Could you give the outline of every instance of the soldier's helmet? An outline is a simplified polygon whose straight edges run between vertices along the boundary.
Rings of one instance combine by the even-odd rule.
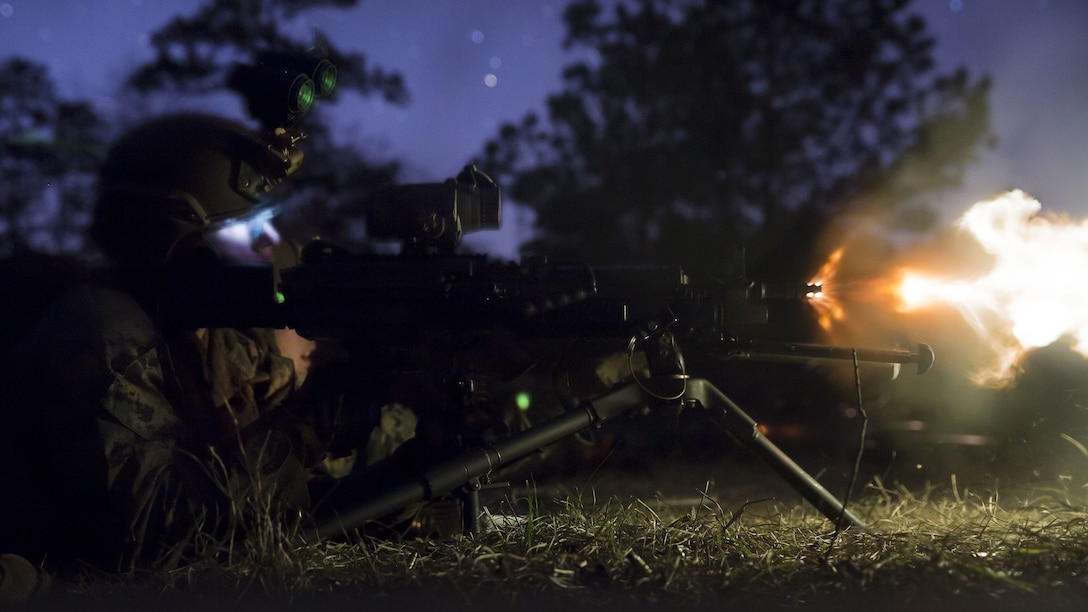
[[[179,114],[153,120],[130,131],[114,143],[100,171],[97,202],[90,234],[105,254],[117,265],[152,269],[162,266],[187,237],[256,215],[268,209],[264,195],[291,171],[299,160],[290,158],[287,149],[274,146],[239,122],[202,114]]]

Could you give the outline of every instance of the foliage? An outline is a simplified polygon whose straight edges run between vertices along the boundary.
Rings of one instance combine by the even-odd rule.
[[[931,40],[920,17],[907,13],[907,0],[865,2],[812,0],[715,2],[708,0],[643,0],[611,3],[608,15],[598,0],[577,0],[566,8],[567,46],[586,57],[564,69],[564,89],[547,99],[548,118],[529,113],[517,124],[505,124],[485,148],[486,164],[513,199],[535,208],[540,235],[527,250],[591,260],[675,260],[694,270],[715,271],[732,256],[728,247],[746,244],[757,267],[781,269],[812,246],[822,224],[831,216],[868,207],[909,214],[917,225],[927,219],[915,196],[953,184],[977,147],[988,139],[987,79],[971,80],[963,70],[946,75],[934,74]]]
[[[191,100],[224,92],[229,71],[237,63],[251,63],[260,52],[268,50],[291,53],[307,51],[315,45],[315,40],[298,41],[284,33],[285,28],[299,13],[324,7],[345,8],[357,5],[357,0],[210,0],[188,16],[177,16],[153,34],[150,41],[157,58],[133,71],[128,86],[146,96],[163,95],[175,99],[179,94]],[[398,169],[395,163],[369,163],[354,146],[334,142],[322,117],[316,116],[303,121],[309,140],[304,145],[307,158],[302,170],[276,194],[283,202],[286,235],[302,241],[316,235],[344,244],[360,240],[359,205],[376,186],[392,182]],[[408,97],[401,76],[367,64],[364,55],[341,52],[329,44],[323,49],[337,66],[339,78],[336,95],[342,96],[349,89],[362,96],[379,95],[392,104],[405,104]],[[324,108],[319,104],[314,113],[320,115]]]
[[[93,202],[93,174],[102,157],[105,125],[87,102],[60,100],[45,66],[16,56],[0,64],[0,257],[13,255],[29,250],[68,254],[82,250],[82,230],[88,221]]]

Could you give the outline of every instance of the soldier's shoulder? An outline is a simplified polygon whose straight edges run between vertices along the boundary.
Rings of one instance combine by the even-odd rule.
[[[154,334],[154,323],[139,302],[129,293],[101,284],[88,282],[75,285],[63,293],[46,311],[43,318],[48,322],[63,322],[80,328],[73,327],[73,331],[79,329],[97,333],[124,330],[146,334]]]

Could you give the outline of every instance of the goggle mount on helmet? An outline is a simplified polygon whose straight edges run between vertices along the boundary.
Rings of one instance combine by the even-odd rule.
[[[316,99],[329,97],[335,89],[338,75],[337,68],[327,56],[326,46],[320,38],[318,44],[308,52],[295,54],[271,51],[261,52],[253,64],[240,64],[235,66],[228,77],[227,85],[244,99],[248,113],[264,127],[267,150],[266,163],[259,168],[254,168],[256,176],[240,177],[235,187],[238,192],[256,199],[280,183],[300,166],[303,155],[296,145],[306,135],[295,127],[312,109]]]

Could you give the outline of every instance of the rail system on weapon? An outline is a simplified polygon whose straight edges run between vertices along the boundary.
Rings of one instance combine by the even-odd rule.
[[[820,288],[803,284],[776,288],[738,277],[706,283],[693,282],[678,266],[599,266],[553,262],[541,257],[514,263],[458,252],[463,234],[500,225],[500,187],[471,164],[446,182],[389,187],[364,204],[370,237],[401,242],[399,254],[360,254],[317,240],[303,248],[299,264],[275,273],[267,268],[230,269],[181,281],[171,300],[179,323],[197,325],[291,327],[310,339],[331,341],[343,349],[353,388],[337,404],[342,413],[371,410],[383,403],[401,401],[444,424],[426,463],[397,479],[362,480],[347,502],[318,512],[313,532],[320,537],[338,537],[412,503],[454,493],[464,500],[465,529],[474,530],[479,516],[479,489],[502,467],[541,448],[638,408],[677,404],[705,409],[717,424],[761,458],[829,519],[862,528],[865,524],[761,433],[755,421],[713,384],[688,372],[681,348],[707,352],[726,359],[778,361],[840,360],[915,365],[922,374],[933,364],[933,352],[923,343],[912,351],[766,342],[748,338],[745,332],[768,322],[767,300],[802,298]],[[510,379],[536,365],[534,350],[593,338],[627,356],[628,370],[609,385],[570,387],[552,418],[517,432],[489,426],[487,433],[473,432],[469,416],[489,410],[488,379]],[[336,69],[318,54],[304,60],[266,53],[255,67],[240,67],[231,81],[280,147],[316,92],[330,88]]]

